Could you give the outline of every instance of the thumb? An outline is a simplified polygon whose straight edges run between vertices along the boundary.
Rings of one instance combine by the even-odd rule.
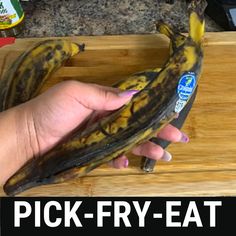
[[[80,103],[87,108],[93,110],[108,110],[106,111],[114,110],[119,108],[126,103],[131,99],[133,95],[140,91],[136,90],[132,90],[122,91],[122,92],[117,89],[116,89],[109,87],[92,84],[77,82],[78,90],[76,91],[80,91],[79,96],[77,94],[77,97]]]

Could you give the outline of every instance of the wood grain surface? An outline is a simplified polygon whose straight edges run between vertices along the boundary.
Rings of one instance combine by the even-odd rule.
[[[172,153],[173,159],[170,163],[158,162],[153,173],[145,174],[140,169],[140,157],[129,155],[130,165],[127,169],[117,170],[104,165],[96,169],[83,178],[73,179],[64,183],[37,187],[22,193],[21,196],[201,196],[231,196],[236,195],[236,64],[236,32],[221,32],[217,33],[206,33],[204,44],[205,55],[202,75],[200,80],[197,98],[183,129],[190,137],[190,142],[186,144],[171,144],[167,150]],[[161,67],[168,57],[168,39],[164,36],[159,34],[149,35],[105,36],[79,37],[67,38],[74,41],[86,44],[86,51],[74,57],[66,63],[66,65],[57,71],[46,85],[43,90],[63,80],[74,79],[86,82],[92,82],[105,85],[110,85],[116,81],[129,76],[135,72],[154,67]],[[30,39],[17,39],[14,45],[4,47],[0,49],[0,77],[18,55],[36,42],[42,40],[40,37]],[[2,189],[0,189],[0,196],[4,196]]]

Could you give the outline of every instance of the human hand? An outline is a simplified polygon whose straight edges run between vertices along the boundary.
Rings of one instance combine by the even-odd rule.
[[[34,100],[31,104],[31,116],[33,117],[35,130],[39,146],[36,152],[42,154],[52,147],[66,135],[76,128],[90,115],[96,116],[97,113],[102,113],[117,109],[130,100],[135,91],[127,91],[122,93],[117,89],[109,87],[100,86],[95,84],[87,84],[74,81],[67,81],[56,86]],[[171,159],[171,155],[159,146],[149,141],[134,148],[132,151],[135,155],[142,155],[157,160],[162,159],[168,161]],[[187,142],[188,140],[187,136],[171,125],[167,125],[157,136],[172,142]],[[128,166],[127,158],[125,155],[114,160],[111,164],[116,168],[120,168]]]
[[[117,109],[129,101],[132,97],[135,91],[129,91],[121,92],[117,89],[109,87],[100,86],[95,84],[88,84],[75,81],[66,81],[59,84],[51,88],[46,92],[31,100],[30,101],[15,108],[17,110],[16,115],[18,117],[16,127],[17,130],[24,130],[20,133],[16,132],[21,138],[17,137],[18,143],[17,147],[24,146],[23,151],[18,151],[19,155],[15,155],[15,159],[8,160],[15,164],[8,173],[7,171],[5,180],[16,171],[28,160],[34,156],[40,156],[52,148],[63,138],[68,135],[81,124],[90,117],[95,117],[99,114]],[[170,161],[171,155],[159,146],[148,141],[134,148],[132,151],[135,155],[145,156],[155,160],[161,160]],[[188,142],[188,137],[179,130],[171,125],[167,125],[157,136],[172,142]],[[122,168],[128,166],[128,159],[125,155],[117,158],[110,163],[114,168]],[[23,142],[23,144],[18,144]]]

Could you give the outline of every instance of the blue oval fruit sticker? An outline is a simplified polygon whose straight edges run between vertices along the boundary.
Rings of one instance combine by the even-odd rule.
[[[177,89],[177,93],[179,97],[178,101],[176,103],[175,107],[175,111],[176,113],[180,113],[181,111],[185,106],[193,93],[195,89],[196,83],[196,78],[195,73],[191,72],[189,72],[185,74],[180,78]]]
[[[194,73],[190,73],[185,74],[180,78],[179,83],[177,88],[177,92],[181,100],[188,100],[191,96],[194,91],[196,84],[196,77]]]

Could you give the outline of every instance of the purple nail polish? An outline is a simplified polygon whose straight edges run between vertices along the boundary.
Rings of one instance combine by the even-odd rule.
[[[139,90],[129,90],[119,93],[119,96],[122,97],[131,97],[135,94],[139,92]]]
[[[189,138],[186,134],[182,132],[182,136],[180,142],[184,143],[188,143],[189,142]]]
[[[129,164],[129,160],[127,158],[124,162],[124,167],[127,168]]]

